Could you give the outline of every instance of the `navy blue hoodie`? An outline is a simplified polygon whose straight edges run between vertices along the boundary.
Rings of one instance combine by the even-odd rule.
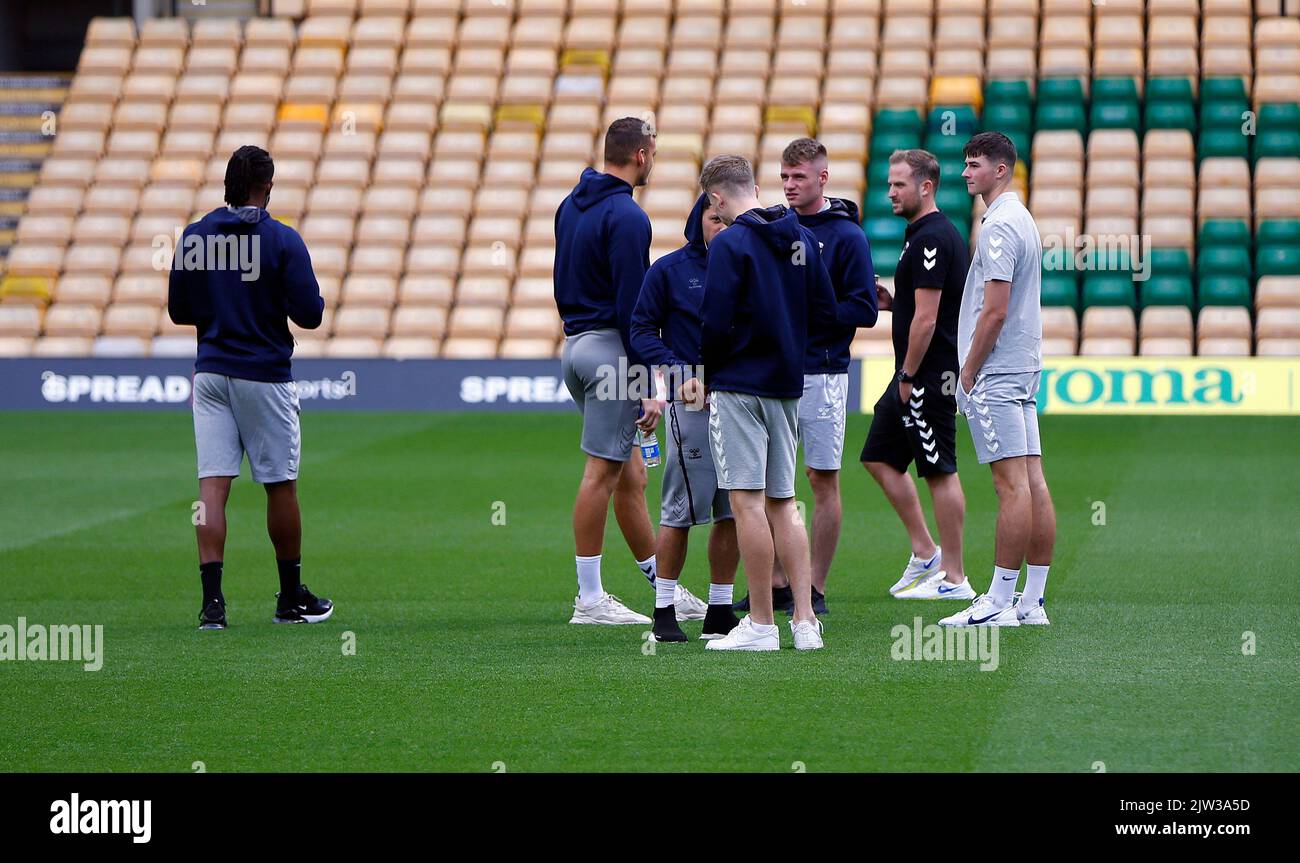
[[[649,218],[632,197],[632,187],[620,178],[585,168],[575,189],[561,202],[555,217],[554,295],[567,337],[594,329],[618,328],[631,363],[636,361],[630,343],[631,314],[649,265],[651,230]]]
[[[236,212],[222,206],[186,228],[175,254],[169,282],[168,310],[173,323],[198,327],[198,350],[195,370],[255,381],[291,382],[291,360],[294,342],[287,321],[312,330],[321,324],[324,305],[306,246],[296,231],[271,218],[265,210],[247,207]]]
[[[798,215],[800,223],[812,231],[820,242],[823,260],[831,279],[837,299],[837,324],[810,331],[805,367],[806,374],[847,373],[850,361],[850,347],[858,327],[873,327],[878,319],[878,307],[870,246],[860,223],[858,207],[853,202],[828,197],[830,208],[811,215]]]
[[[632,316],[631,339],[633,349],[643,362],[657,368],[663,368],[671,383],[677,384],[693,375],[690,367],[698,366],[701,331],[701,304],[703,299],[707,257],[703,228],[703,213],[708,199],[701,194],[688,218],[684,232],[688,242],[683,247],[656,260],[647,272]],[[675,395],[676,386],[669,386],[670,399]]]
[[[809,330],[834,325],[837,313],[836,298],[814,234],[801,225],[795,212],[781,205],[748,210],[717,236],[709,248],[702,317],[701,355],[704,381],[711,389],[778,398],[799,398],[802,393]]]

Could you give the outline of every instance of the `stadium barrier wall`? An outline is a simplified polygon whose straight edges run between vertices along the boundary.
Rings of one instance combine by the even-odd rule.
[[[1300,415],[1300,360],[1275,358],[1116,358],[1064,357],[1046,359],[1039,399],[1040,412],[1054,414],[1179,414]],[[399,410],[540,411],[573,410],[572,400],[562,381],[558,360],[301,359],[293,363],[303,409],[364,410]],[[194,361],[186,358],[15,358],[0,360],[0,409],[96,410],[109,409],[177,410],[189,409]],[[854,362],[850,368],[849,401],[867,414],[894,375],[892,358],[872,358]]]
[[[1046,357],[1037,402],[1041,414],[1246,415],[1300,415],[1300,392],[1296,391],[1300,370],[1299,359],[1255,357],[1244,358]],[[865,386],[862,392],[861,411],[869,412],[895,372],[892,358],[870,358],[863,361]]]

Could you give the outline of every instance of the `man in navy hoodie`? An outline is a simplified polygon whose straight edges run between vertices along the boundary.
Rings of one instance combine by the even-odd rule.
[[[822,648],[821,625],[811,610],[809,544],[794,500],[798,402],[803,390],[803,370],[809,332],[836,322],[836,300],[814,233],[800,225],[796,213],[782,206],[762,208],[749,162],[741,156],[721,155],[708,161],[699,182],[728,228],[715,238],[709,250],[702,313],[701,355],[702,377],[685,381],[680,390],[681,401],[698,405],[711,393],[710,441],[720,486],[728,489],[751,598],[751,612],[724,638],[710,641],[706,649],[764,651],[779,650],[779,631],[774,623],[770,592],[774,554],[782,560],[794,589],[795,607],[791,627],[796,649]]]
[[[735,526],[726,490],[719,488],[709,444],[708,414],[671,400],[664,416],[666,449],[662,485],[661,516],[656,555],[658,565],[653,635],[660,642],[683,642],[687,640],[677,621],[688,618],[676,607],[678,594],[686,590],[677,583],[685,560],[690,527],[712,522],[708,545],[711,581],[701,640],[725,637],[738,622],[732,609],[733,586],[739,560]],[[634,350],[647,364],[663,372],[670,393],[698,368],[707,247],[725,225],[707,197],[701,194],[688,218],[684,232],[688,244],[654,262],[647,273],[633,314],[631,338]]]
[[[814,496],[811,549],[813,607],[816,614],[828,613],[825,600],[826,582],[841,531],[842,511],[839,480],[844,444],[850,346],[859,327],[873,327],[879,315],[870,246],[861,225],[856,203],[823,195],[828,179],[828,155],[825,146],[811,138],[799,138],[789,144],[782,153],[780,174],[787,203],[798,215],[800,223],[815,233],[838,300],[837,324],[810,332],[805,360],[803,393],[800,401],[798,429],[807,474]],[[774,606],[789,613],[794,606],[788,581],[778,562],[773,575]]]
[[[225,176],[225,206],[186,228],[174,256],[169,283],[168,310],[173,323],[197,327],[198,348],[193,389],[193,408],[201,508],[196,528],[203,595],[200,629],[226,629],[227,621],[221,582],[226,529],[225,504],[246,452],[253,481],[264,486],[267,496],[267,527],[275,551],[281,586],[274,623],[315,623],[331,617],[333,603],[313,595],[301,581],[301,517],[296,491],[300,452],[299,404],[291,371],[293,344],[287,321],[309,329],[320,326],[324,305],[305,245],[296,231],[269,217],[266,211],[275,170],[270,155],[259,147],[242,146],[230,157]]]
[[[650,220],[632,198],[633,187],[644,185],[653,167],[655,132],[640,119],[624,118],[612,122],[605,138],[605,173],[586,168],[577,186],[558,208],[555,219],[554,293],[566,336],[561,362],[565,382],[583,417],[581,447],[587,457],[573,512],[578,588],[571,624],[649,624],[651,619],[630,609],[603,589],[600,569],[605,528],[611,497],[619,526],[645,577],[654,586],[656,577],[655,539],[645,500],[646,468],[634,441],[637,428],[651,432],[658,422],[659,408],[652,391],[636,392],[629,371],[635,363],[629,337],[632,312],[649,264]]]

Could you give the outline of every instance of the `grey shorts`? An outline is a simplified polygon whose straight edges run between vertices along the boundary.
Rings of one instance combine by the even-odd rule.
[[[709,440],[709,413],[704,410],[691,410],[678,403],[670,403],[663,416],[662,429],[666,445],[662,486],[660,526],[682,528],[733,518],[727,491],[719,487]]]
[[[958,410],[967,418],[979,464],[986,464],[1002,459],[1042,454],[1036,405],[1036,398],[1041,378],[1041,372],[983,373],[977,379],[970,393],[965,393],[959,380],[956,396]]]
[[[781,399],[731,392],[711,393],[710,442],[720,488],[731,490],[764,490],[767,497],[781,499],[793,497],[795,493],[795,470],[798,441],[798,399]]]
[[[193,406],[198,478],[239,476],[242,457],[246,451],[254,483],[265,484],[297,479],[301,446],[298,398],[294,382],[275,383],[246,380],[205,372],[195,373],[193,388]]]
[[[565,383],[583,418],[581,449],[587,454],[612,461],[625,462],[629,460],[636,433],[635,424],[640,406],[639,401],[616,397],[627,394],[627,381],[618,379],[618,370],[627,366],[623,344],[618,331],[612,328],[588,331],[566,338],[561,355],[561,369]]]
[[[818,470],[838,471],[841,467],[844,444],[848,374],[805,374],[803,394],[799,402],[798,421],[799,438],[804,448],[804,462],[807,467]]]

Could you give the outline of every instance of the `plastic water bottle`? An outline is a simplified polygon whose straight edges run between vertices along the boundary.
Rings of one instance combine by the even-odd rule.
[[[638,441],[646,468],[660,466],[660,449],[657,435],[652,431],[647,435],[645,432],[638,430]]]

